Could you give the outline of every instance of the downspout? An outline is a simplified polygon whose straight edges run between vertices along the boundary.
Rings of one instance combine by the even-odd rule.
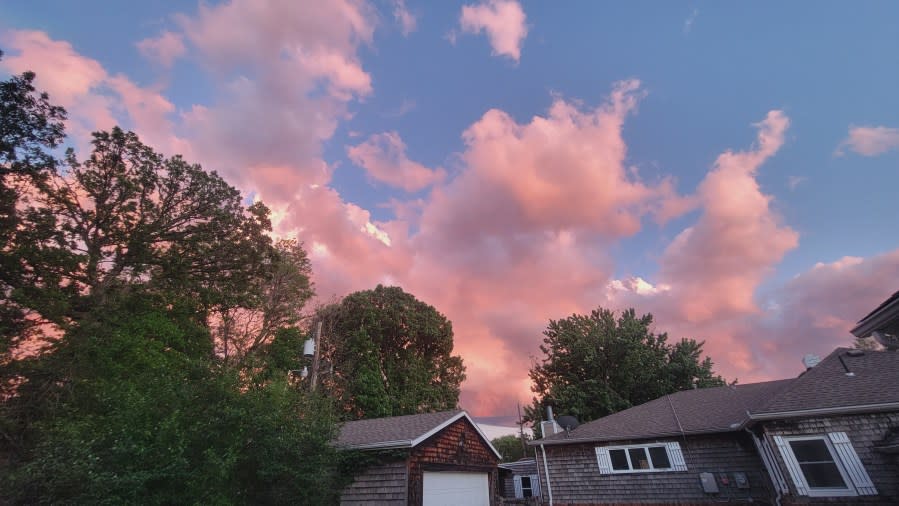
[[[546,455],[544,446],[542,443],[540,446],[542,452],[545,474],[546,472],[546,478],[547,490],[549,501],[549,506],[553,506],[553,500],[551,487],[548,467]]]
[[[781,506],[781,501],[782,495],[779,481],[774,472],[769,461],[769,457],[765,452],[758,437],[748,428],[748,427],[744,427],[744,430],[749,434],[753,441],[769,477],[776,494],[775,499],[775,503],[777,506]]]

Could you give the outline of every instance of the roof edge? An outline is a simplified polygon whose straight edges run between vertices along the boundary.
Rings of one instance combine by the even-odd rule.
[[[337,445],[338,449],[354,450],[388,449],[394,449],[411,448],[414,446],[411,440],[397,440],[395,441],[391,441],[372,443],[345,445]]]
[[[750,413],[750,420],[755,421],[760,421],[820,415],[841,414],[851,414],[863,412],[877,412],[893,410],[899,410],[899,402],[847,406],[841,406],[800,410],[774,412]]]
[[[899,292],[896,292],[873,311],[867,315],[861,320],[850,330],[851,334],[858,338],[863,338],[867,337],[881,326],[896,318],[899,313]]]
[[[628,437],[604,438],[601,436],[597,437],[575,438],[557,439],[548,440],[542,439],[528,442],[528,446],[545,446],[572,444],[595,443],[606,443],[627,440],[632,440],[637,441],[664,438],[705,435],[718,434],[743,431],[747,424],[745,420],[737,427],[718,428],[714,429],[697,431],[688,431],[684,432],[678,431],[667,433],[656,434],[651,436],[636,435]]]

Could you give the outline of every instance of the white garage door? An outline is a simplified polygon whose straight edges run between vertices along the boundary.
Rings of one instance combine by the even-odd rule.
[[[482,506],[489,506],[489,492],[488,475],[484,473],[442,472],[423,472],[423,506],[455,506],[459,505]]]

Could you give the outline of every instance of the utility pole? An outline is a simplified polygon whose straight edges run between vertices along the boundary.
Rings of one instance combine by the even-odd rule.
[[[314,346],[314,350],[310,386],[310,390],[314,392],[316,388],[317,383],[320,358],[320,343],[322,322],[320,319],[316,324],[313,337]]]

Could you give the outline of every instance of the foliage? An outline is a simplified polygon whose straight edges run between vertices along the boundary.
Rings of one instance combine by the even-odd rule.
[[[338,461],[335,451],[328,443],[335,427],[326,401],[304,395],[288,384],[286,370],[275,381],[243,391],[236,369],[212,367],[192,342],[209,343],[205,329],[180,316],[147,305],[145,296],[105,309],[70,332],[45,359],[44,371],[53,378],[44,389],[56,404],[46,417],[37,421],[37,434],[29,460],[10,476],[6,493],[22,502],[127,503],[291,503],[302,497],[307,504],[331,504]]]
[[[703,343],[688,338],[669,345],[666,333],[656,334],[651,331],[652,315],[647,314],[638,318],[632,308],[617,316],[611,311],[598,307],[588,315],[575,314],[565,319],[549,321],[540,350],[545,357],[529,371],[533,390],[536,395],[531,406],[526,409],[526,419],[535,423],[536,430],[547,405],[551,402],[556,413],[575,416],[582,422],[593,420],[679,390],[725,385],[724,380],[713,372],[711,359],[701,359]]]
[[[301,243],[293,239],[285,239],[277,242],[272,253],[271,266],[252,279],[254,292],[259,294],[258,303],[249,306],[226,307],[212,317],[216,324],[213,328],[218,354],[228,361],[240,363],[250,359],[261,346],[271,341],[279,330],[293,326],[298,323],[304,305],[314,294],[311,278],[311,264]]]
[[[65,109],[51,104],[47,93],[37,93],[33,84],[35,73],[28,72],[0,83],[0,295],[0,354],[4,354],[26,334],[30,323],[23,308],[11,302],[8,297],[14,287],[19,285],[26,274],[26,270],[19,260],[16,244],[20,226],[19,198],[26,188],[44,179],[55,169],[57,161],[51,153],[62,141],[64,136]]]
[[[853,343],[853,348],[862,350],[867,351],[874,351],[884,349],[873,337],[866,337],[864,338],[856,338]]]
[[[514,462],[519,460],[527,455],[526,449],[522,440],[519,436],[513,435],[506,435],[495,438],[491,442],[492,444],[502,456],[502,462]],[[525,434],[525,440],[530,440],[529,436]]]
[[[461,382],[465,379],[464,366],[460,357],[452,355],[453,335],[451,322],[434,308],[418,300],[398,287],[386,287],[379,285],[374,289],[352,293],[339,303],[320,309],[318,315],[323,321],[323,357],[334,365],[334,374],[325,380],[337,399],[343,416],[348,419],[373,418],[452,409],[457,406]]]
[[[52,154],[63,140],[65,112],[33,89],[33,73],[0,82],[0,219],[3,233],[0,245],[0,333],[0,497],[4,503],[173,504],[333,504],[346,479],[340,472],[343,461],[331,444],[337,418],[329,399],[308,394],[288,377],[304,335],[295,328],[302,307],[312,294],[310,265],[301,244],[291,240],[272,244],[267,209],[260,202],[245,208],[241,195],[216,174],[175,156],[167,159],[139,141],[135,134],[118,129],[94,134],[92,155],[80,161],[70,149],[60,162]],[[233,328],[227,339],[240,353],[217,353],[215,329],[225,314],[242,326]],[[42,335],[46,349],[37,350],[34,337]]]

